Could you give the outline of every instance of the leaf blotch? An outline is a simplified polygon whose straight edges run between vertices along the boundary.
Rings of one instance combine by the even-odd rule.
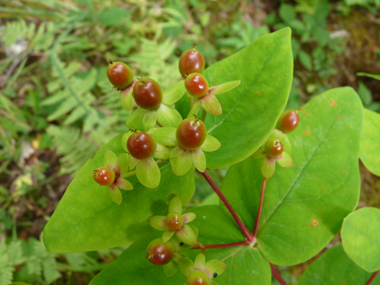
[[[309,130],[305,130],[304,133],[304,134],[308,136],[309,134],[310,136],[310,131]]]
[[[314,218],[311,223],[311,225],[310,223],[311,227],[314,227],[318,225],[319,223],[319,221],[315,218]]]
[[[333,100],[332,99],[329,103],[331,107],[334,107],[337,103]]]
[[[341,119],[341,116],[339,115],[338,114],[337,119]]]

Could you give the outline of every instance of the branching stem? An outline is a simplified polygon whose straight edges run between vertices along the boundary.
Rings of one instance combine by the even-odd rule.
[[[256,221],[253,234],[253,238],[255,239],[257,234],[260,218],[262,210],[264,195],[267,180],[265,177],[263,180],[262,186],[260,199],[258,212],[257,214]]]
[[[253,237],[240,219],[228,201],[222,193],[216,184],[212,179],[207,172],[207,170],[200,174],[202,174],[225,205],[231,214],[238,225],[242,232],[246,237],[250,243],[253,241]]]
[[[207,113],[204,109],[202,112],[201,118],[202,122],[206,122],[205,121],[207,115]]]
[[[278,273],[272,264],[270,264],[271,269],[272,273],[273,276],[278,280],[281,285],[287,285],[287,284],[282,278],[279,272]]]
[[[371,283],[375,278],[379,272],[380,271],[377,271],[373,273],[369,279],[365,284],[366,285],[372,284]]]

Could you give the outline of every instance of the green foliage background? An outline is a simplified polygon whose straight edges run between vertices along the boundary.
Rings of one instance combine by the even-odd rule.
[[[379,0],[355,0],[333,1],[322,0],[292,1],[223,1],[177,0],[159,1],[71,0],[67,1],[49,0],[13,0],[0,2],[0,247],[0,283],[15,284],[87,284],[95,274],[118,256],[124,248],[76,254],[49,255],[39,240],[40,233],[74,174],[99,148],[125,129],[125,119],[129,114],[121,108],[118,94],[107,80],[105,73],[108,59],[123,61],[130,65],[136,76],[149,76],[166,88],[179,79],[178,62],[180,54],[195,42],[205,57],[208,66],[236,52],[263,35],[287,26],[293,28],[292,45],[295,68],[293,84],[287,108],[299,108],[313,96],[333,87],[349,85],[357,90],[366,108],[380,112],[380,84],[374,79],[355,76],[357,72],[380,74]],[[189,206],[215,204],[217,200],[204,180],[196,176],[197,190]],[[371,198],[362,197],[362,205],[380,206],[379,194],[373,195],[380,183],[366,171],[362,176],[364,188],[371,192]],[[293,285],[303,266],[291,268],[281,268],[287,281]],[[228,169],[209,171],[219,184]]]

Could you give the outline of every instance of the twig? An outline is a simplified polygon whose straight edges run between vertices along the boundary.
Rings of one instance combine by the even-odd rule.
[[[273,276],[278,280],[281,285],[287,285],[287,284],[282,278],[280,274],[280,272],[279,274],[271,263],[270,265],[272,273]]]
[[[212,179],[207,172],[207,171],[202,172],[201,173],[209,183],[219,197],[223,202],[233,217],[236,222],[243,233],[247,238],[249,242],[253,242],[253,237],[249,232],[236,213],[228,201],[222,193],[216,184]]]
[[[366,285],[372,284],[371,283],[375,278],[379,272],[380,271],[377,271],[373,273],[369,279],[365,284]]]
[[[260,199],[258,213],[257,212],[256,222],[253,234],[253,238],[255,239],[257,234],[260,218],[262,210],[264,195],[266,184],[267,179],[265,177],[263,180],[262,186]]]

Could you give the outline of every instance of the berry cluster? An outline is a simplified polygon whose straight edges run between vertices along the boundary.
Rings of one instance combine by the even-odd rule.
[[[287,136],[286,133],[289,133],[293,131],[297,128],[300,119],[297,111],[292,110],[288,110],[283,113],[277,123],[277,127],[258,151],[251,156],[255,159],[262,158],[261,167],[261,171],[264,178],[268,179],[272,177],[274,173],[275,169],[276,161],[280,166],[289,168],[294,166],[294,163],[290,155],[291,149],[291,145]]]

